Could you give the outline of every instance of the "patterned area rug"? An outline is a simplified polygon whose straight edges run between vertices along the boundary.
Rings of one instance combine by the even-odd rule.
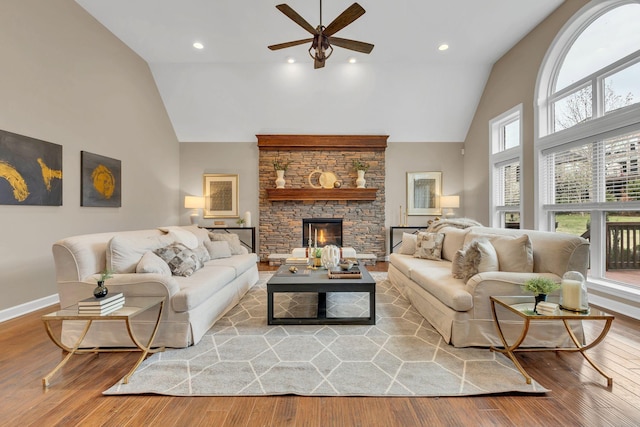
[[[543,393],[549,391],[534,382],[529,386],[508,358],[483,348],[455,348],[445,343],[439,335],[386,278],[386,273],[371,273],[377,283],[376,304],[377,324],[369,326],[268,326],[266,322],[266,282],[272,275],[262,272],[259,281],[229,313],[214,325],[197,345],[184,349],[172,349],[149,357],[130,379],[129,384],[118,383],[103,393],[107,395],[149,393],[180,396],[278,395],[289,394],[313,396],[456,396],[511,392]],[[333,293],[327,296],[327,313],[340,316],[359,316],[368,313],[368,294]],[[316,296],[312,294],[276,294],[276,316],[308,316],[315,308]]]

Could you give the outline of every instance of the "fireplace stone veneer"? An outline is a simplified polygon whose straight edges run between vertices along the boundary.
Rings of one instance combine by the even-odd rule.
[[[294,247],[300,247],[300,238],[303,234],[302,218],[343,218],[343,246],[352,247],[359,253],[373,253],[381,260],[385,255],[385,160],[386,136],[345,136],[286,135],[279,139],[278,135],[258,136],[259,158],[260,217],[259,232],[260,239],[259,254],[261,260],[266,261],[270,253],[290,253]],[[276,175],[273,166],[275,160],[290,164],[285,174],[285,189],[310,189],[309,176],[315,169],[334,173],[342,184],[341,188],[356,188],[355,182],[357,175],[352,166],[354,159],[369,163],[370,167],[366,173],[366,188],[376,189],[374,200],[270,200],[266,190],[274,191]],[[290,149],[286,141],[295,141]],[[262,138],[267,142],[261,146]]]

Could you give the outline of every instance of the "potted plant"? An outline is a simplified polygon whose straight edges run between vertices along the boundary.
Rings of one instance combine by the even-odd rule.
[[[551,293],[560,288],[560,284],[548,278],[542,277],[535,277],[524,282],[522,286],[523,290],[528,291],[533,293],[535,297],[535,303],[533,311],[536,312],[537,304],[541,301],[546,301],[547,294]]]
[[[313,263],[314,267],[319,267],[323,264],[321,262],[322,252],[322,248],[314,248],[313,251],[312,256],[313,254]]]
[[[358,176],[356,180],[356,184],[357,188],[365,188],[366,181],[364,177],[365,172],[369,169],[370,166],[369,163],[358,160],[352,160],[353,167],[356,171]]]
[[[108,293],[108,289],[105,285],[105,281],[113,276],[113,271],[108,269],[104,269],[100,274],[100,276],[97,280],[97,287],[95,288],[93,293],[95,298],[101,298],[105,297]]]
[[[276,173],[277,177],[275,181],[276,185],[276,188],[285,188],[285,183],[284,174],[288,167],[291,162],[284,163],[277,159],[273,161],[273,166]]]
[[[239,218],[236,220],[236,224],[241,227],[244,227],[245,221],[245,219],[243,218]]]

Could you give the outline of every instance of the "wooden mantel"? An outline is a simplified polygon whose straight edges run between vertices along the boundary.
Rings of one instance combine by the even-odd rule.
[[[260,150],[277,150],[300,151],[386,151],[388,135],[256,135],[258,139],[258,146]]]
[[[375,201],[378,188],[347,188],[325,189],[302,188],[282,189],[273,188],[266,189],[268,201],[290,201],[294,200],[301,201],[331,200],[354,201]]]

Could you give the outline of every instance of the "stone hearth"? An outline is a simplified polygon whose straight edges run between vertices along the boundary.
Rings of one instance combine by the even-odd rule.
[[[343,218],[343,246],[354,247],[358,253],[371,253],[382,259],[385,255],[385,162],[386,136],[370,136],[264,135],[258,135],[259,156],[260,216],[259,234],[260,238],[259,257],[265,261],[270,253],[289,253],[294,247],[300,247],[303,218]],[[285,174],[286,189],[312,189],[308,177],[317,167],[324,172],[332,172],[342,184],[341,189],[327,190],[332,193],[345,189],[355,189],[357,175],[352,166],[353,159],[369,163],[370,167],[365,176],[367,189],[376,189],[374,200],[324,200],[322,194],[313,200],[270,200],[266,189],[275,189],[276,175],[272,164],[276,159],[283,163],[291,162]]]

